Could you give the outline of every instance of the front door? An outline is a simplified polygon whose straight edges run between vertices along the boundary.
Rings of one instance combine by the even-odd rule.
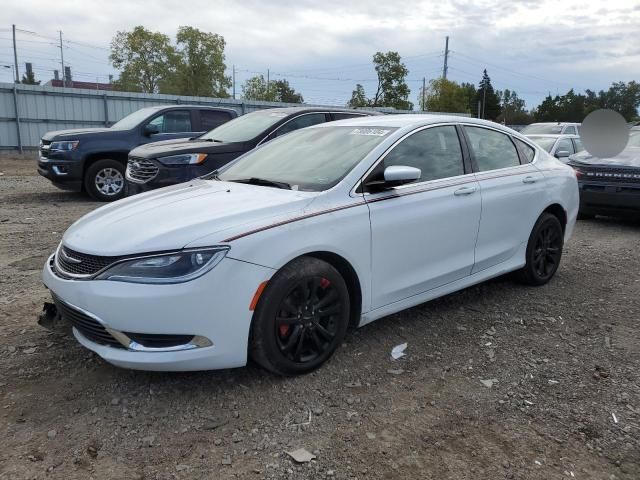
[[[422,175],[416,182],[380,192],[364,194],[370,212],[372,257],[372,308],[378,308],[460,279],[470,274],[474,263],[474,250],[480,221],[481,203],[479,186],[468,166],[466,168],[457,128],[451,124],[423,128],[405,137],[386,154],[374,171],[378,172],[391,165],[411,166],[421,169]]]

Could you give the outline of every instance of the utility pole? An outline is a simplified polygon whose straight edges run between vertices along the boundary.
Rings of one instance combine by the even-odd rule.
[[[267,98],[269,98],[270,80],[270,71],[271,70],[267,69],[267,79],[266,90],[266,94]]]
[[[62,31],[60,29],[59,34],[59,45],[61,56],[61,61],[63,80],[63,87],[66,87],[66,80],[65,69],[63,51],[62,35]]]
[[[445,46],[444,59],[443,73],[443,77],[446,81],[447,78],[448,68],[448,64],[449,46],[448,48],[449,42],[449,36],[446,36]]]
[[[423,77],[422,82],[422,106],[421,110],[424,111],[426,111],[425,97],[426,81],[425,77]]]
[[[232,84],[233,98],[235,101],[236,97],[236,72],[235,63],[232,68]]]
[[[485,119],[485,115],[486,97],[486,85],[487,84],[483,85],[483,90],[482,109],[482,119]]]
[[[15,83],[20,83],[20,81],[18,67],[17,47],[16,46],[16,25],[14,24],[12,25],[13,43],[14,61],[15,79]]]

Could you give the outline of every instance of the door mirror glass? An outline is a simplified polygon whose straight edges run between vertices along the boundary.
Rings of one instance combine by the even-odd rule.
[[[152,124],[150,123],[144,126],[144,135],[147,136],[151,136],[151,135],[160,133],[160,129],[158,125]]]
[[[418,168],[407,166],[393,165],[385,168],[384,173],[384,180],[385,186],[390,187],[397,186],[413,182],[421,178],[422,173],[420,169]]]
[[[558,150],[555,154],[556,158],[564,158],[569,157],[570,153],[568,150],[564,150],[564,149],[562,150]]]

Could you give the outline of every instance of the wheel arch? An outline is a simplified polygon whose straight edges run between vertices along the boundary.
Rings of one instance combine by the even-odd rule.
[[[562,225],[563,233],[566,231],[567,222],[568,220],[567,213],[563,207],[558,203],[553,203],[545,208],[542,213],[549,213],[557,217],[561,224]]]
[[[83,188],[84,190],[84,179],[87,171],[90,166],[94,163],[100,160],[114,160],[122,163],[123,167],[126,167],[128,156],[128,151],[123,151],[117,150],[115,151],[104,151],[87,154],[84,160],[82,170]]]

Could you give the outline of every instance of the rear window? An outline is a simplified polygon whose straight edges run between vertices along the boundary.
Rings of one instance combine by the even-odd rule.
[[[513,137],[513,139],[518,147],[520,151],[524,156],[525,163],[531,163],[535,156],[535,149],[529,145],[517,138]]]
[[[563,125],[553,124],[531,124],[526,127],[519,132],[525,135],[536,134],[562,134]]]

